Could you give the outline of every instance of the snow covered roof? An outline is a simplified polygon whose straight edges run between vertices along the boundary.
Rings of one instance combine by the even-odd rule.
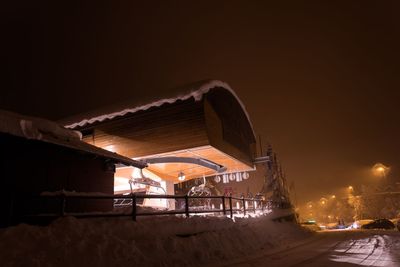
[[[145,104],[133,104],[117,107],[108,112],[100,111],[89,114],[85,114],[77,117],[72,117],[60,122],[62,124],[67,128],[73,129],[79,127],[92,124],[97,122],[101,122],[108,119],[112,119],[116,117],[122,116],[149,109],[153,107],[158,107],[164,104],[172,104],[179,100],[186,100],[193,97],[196,102],[202,100],[203,96],[209,92],[212,88],[222,88],[230,92],[235,98],[241,106],[254,133],[254,129],[250,120],[249,114],[246,110],[244,105],[231,87],[227,83],[217,80],[209,80],[205,81],[201,81],[184,87],[184,93],[173,96],[160,99],[156,99]]]
[[[80,132],[67,129],[54,122],[45,119],[26,116],[4,110],[0,110],[0,132],[28,139],[37,140],[88,153],[103,157],[125,165],[139,167],[137,168],[142,168],[146,166],[145,164],[120,155],[91,145],[82,141]]]

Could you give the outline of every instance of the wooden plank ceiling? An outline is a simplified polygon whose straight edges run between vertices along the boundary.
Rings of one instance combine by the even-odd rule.
[[[226,172],[249,171],[253,169],[253,166],[249,166],[211,146],[205,146],[159,154],[152,155],[141,158],[135,158],[138,160],[148,158],[173,157],[182,157],[203,158],[214,162],[227,168]],[[163,179],[173,181],[177,183],[179,182],[178,177],[180,172],[183,172],[187,180],[204,176],[202,175],[208,176],[218,174],[213,170],[199,165],[184,163],[159,163],[157,164],[149,164],[147,169],[156,174]]]

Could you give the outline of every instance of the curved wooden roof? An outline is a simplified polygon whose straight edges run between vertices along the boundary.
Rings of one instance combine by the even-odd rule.
[[[82,131],[86,141],[100,147],[108,149],[131,158],[141,159],[163,157],[186,157],[203,158],[225,167],[230,171],[244,171],[253,169],[256,139],[249,116],[243,104],[233,90],[225,83],[215,80],[195,83],[184,88],[183,93],[170,97],[154,100],[145,104],[131,105],[115,108],[109,112],[99,112],[79,116],[74,119],[65,120],[66,127]],[[185,171],[188,179],[212,174],[216,172],[201,166],[196,166],[186,163],[173,163],[163,164],[150,164],[148,168],[164,179],[175,180],[179,171]]]
[[[117,104],[116,106],[111,106],[70,117],[58,122],[67,128],[74,129],[85,127],[89,125],[123,116],[150,109],[154,107],[159,107],[165,104],[172,104],[179,100],[183,101],[192,98],[196,101],[202,100],[204,95],[205,95],[211,90],[217,88],[222,88],[230,93],[236,100],[245,114],[254,136],[254,129],[250,120],[249,114],[247,112],[245,106],[235,92],[227,83],[217,80],[204,80],[206,81],[201,81],[190,84],[177,89],[179,92],[171,96],[167,96],[163,98],[132,100]]]

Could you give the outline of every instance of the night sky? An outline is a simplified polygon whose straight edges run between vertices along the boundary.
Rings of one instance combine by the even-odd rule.
[[[351,184],[356,188],[363,184],[375,184],[380,179],[372,175],[370,169],[377,161],[391,166],[390,179],[399,180],[400,118],[398,107],[400,100],[399,74],[400,50],[400,6],[397,1],[300,1],[231,1],[63,1],[18,1],[0,8],[1,41],[0,108],[56,120],[117,102],[151,95],[158,96],[185,84],[209,78],[225,81],[235,90],[246,106],[256,131],[262,138],[263,144],[271,143],[281,160],[289,181],[295,181],[298,201],[302,202],[328,194],[339,194],[339,189]]]

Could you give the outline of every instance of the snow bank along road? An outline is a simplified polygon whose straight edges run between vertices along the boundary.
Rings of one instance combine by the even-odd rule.
[[[79,219],[72,217],[59,218],[47,226],[37,226],[24,224],[0,229],[0,266],[59,267],[83,266],[104,267],[125,267],[129,266],[152,267],[170,267],[225,266],[241,267],[262,266],[316,266],[320,267],[341,266],[400,266],[400,231],[340,231],[311,233],[298,225],[293,223],[275,222],[271,220],[272,213],[267,215],[254,218],[238,218],[234,221],[226,217],[196,216],[185,218],[175,216],[165,217],[142,218],[135,222],[128,218],[101,218]]]
[[[292,266],[316,266],[320,267],[339,266],[381,266],[400,267],[400,232],[396,231],[374,230],[369,230],[357,231],[327,231],[319,232],[313,237],[303,242],[295,244],[287,248],[276,251],[269,251],[264,254],[252,255],[220,266],[228,266],[239,267],[266,266],[270,267],[277,266],[281,267]]]

